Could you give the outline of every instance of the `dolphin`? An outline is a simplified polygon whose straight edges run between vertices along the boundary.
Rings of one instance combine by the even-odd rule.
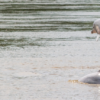
[[[91,33],[91,34],[96,33],[98,34],[96,40],[97,42],[100,36],[100,19],[98,19],[94,21],[93,26]]]
[[[100,84],[100,69],[98,72],[92,73],[85,76],[78,80],[79,82],[91,84]]]

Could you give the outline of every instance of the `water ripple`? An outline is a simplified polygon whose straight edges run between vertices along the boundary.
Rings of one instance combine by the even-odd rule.
[[[40,32],[57,31],[63,32],[70,31],[76,31],[81,30],[79,31],[87,30],[91,30],[93,21],[98,17],[100,16],[99,10],[100,8],[100,4],[90,4],[92,3],[86,4],[88,3],[82,4],[77,4],[57,3],[22,3],[1,3],[0,10],[0,24],[1,22],[0,29],[2,31],[25,31]]]

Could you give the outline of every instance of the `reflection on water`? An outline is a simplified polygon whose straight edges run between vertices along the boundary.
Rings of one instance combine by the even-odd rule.
[[[78,32],[1,32],[0,37],[0,49],[2,53],[0,55],[1,59],[3,57],[37,57],[99,57],[100,55],[100,48],[99,41],[97,42],[95,41],[96,33],[95,35],[91,35],[89,31],[80,32],[76,31]]]
[[[4,54],[0,56],[1,58],[6,56],[7,57],[12,57],[11,50],[13,50],[14,57],[64,57],[62,56],[67,57],[87,56],[91,56],[95,57],[95,56],[99,57],[99,48],[97,51],[97,47],[99,47],[99,42],[95,42],[95,39],[96,35],[91,35],[90,32],[92,28],[92,24],[95,19],[99,18],[100,13],[99,12],[100,7],[99,0],[97,5],[97,1],[80,1],[76,0],[76,2],[72,1],[74,0],[68,1],[69,0],[63,1],[48,1],[44,2],[43,0],[40,1],[34,1],[26,3],[12,3],[1,3],[0,6],[0,24],[1,22],[0,29],[1,33],[0,34],[0,46],[1,52],[5,53]],[[9,50],[6,53],[5,50]],[[18,1],[13,1],[16,2]]]
[[[15,3],[10,4],[8,3],[2,3],[4,4],[0,4],[0,14],[1,12],[0,19],[0,24],[1,22],[0,29],[2,31],[30,31],[41,32],[41,31],[45,32],[52,31],[59,31],[63,32],[72,31],[79,31],[91,30],[92,24],[95,19],[99,17],[100,13],[99,14],[100,5],[98,4],[79,4],[59,3],[39,3],[34,3],[30,4],[24,3],[25,4]]]
[[[6,2],[15,3],[13,2],[26,3],[24,2],[29,3],[86,3],[84,4],[89,3],[100,3],[100,1],[96,0],[95,1],[93,0],[0,0],[0,2]]]

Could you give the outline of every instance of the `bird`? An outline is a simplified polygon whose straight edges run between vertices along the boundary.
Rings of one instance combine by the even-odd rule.
[[[94,21],[93,26],[91,33],[92,34],[97,33],[98,34],[96,40],[97,42],[99,40],[100,34],[100,19],[98,19]]]

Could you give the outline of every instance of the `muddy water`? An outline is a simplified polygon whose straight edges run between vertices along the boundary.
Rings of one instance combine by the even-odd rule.
[[[95,19],[99,18],[100,14],[99,9],[100,11],[100,1],[96,0],[66,0],[46,0],[48,1],[42,0],[1,0],[0,7],[0,66],[0,99],[3,100],[100,100],[100,85],[91,85],[76,83],[72,82],[68,80],[77,80],[85,75],[99,70],[100,64],[99,60],[100,54],[100,39],[97,43],[95,40],[97,34],[91,35],[90,32],[92,28],[92,24]]]

